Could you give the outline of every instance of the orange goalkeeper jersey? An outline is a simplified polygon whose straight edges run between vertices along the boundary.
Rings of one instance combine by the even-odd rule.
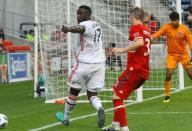
[[[167,38],[168,54],[176,55],[187,54],[187,50],[186,46],[187,42],[190,46],[191,51],[192,49],[192,34],[191,34],[189,29],[185,26],[182,24],[181,23],[177,29],[176,29],[169,23],[165,25],[162,28],[151,36],[154,38],[158,38],[163,35],[164,36],[168,37]]]

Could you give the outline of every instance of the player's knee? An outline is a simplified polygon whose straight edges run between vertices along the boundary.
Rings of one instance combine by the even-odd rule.
[[[166,81],[170,81],[172,78],[173,73],[174,69],[167,69],[166,72]]]
[[[166,82],[171,81],[171,77],[169,76],[168,78],[167,76],[165,80]]]
[[[185,68],[187,73],[191,80],[192,78],[192,65],[190,66],[189,66]]]
[[[192,70],[190,70],[188,74],[189,77],[192,81]]]
[[[172,78],[172,74],[171,73],[167,73],[166,76],[166,81],[170,81]]]
[[[79,89],[75,89],[77,88],[70,87],[70,95],[77,96],[78,96],[81,90]]]
[[[91,98],[92,97],[97,96],[98,92],[97,94],[98,90],[89,90],[91,89],[87,90],[87,96],[89,101]]]

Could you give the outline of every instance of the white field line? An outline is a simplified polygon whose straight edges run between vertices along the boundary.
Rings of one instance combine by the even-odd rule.
[[[28,130],[31,131],[41,131],[41,130],[49,128],[63,124],[61,122],[57,122],[52,124],[47,125],[34,129]],[[74,121],[82,119],[89,117],[95,116],[98,114],[96,113],[91,113],[93,114],[85,115],[81,116],[70,119],[70,123],[72,121]],[[164,96],[164,94],[160,95],[157,96],[148,98],[143,100],[142,102],[144,102],[156,99]],[[172,94],[174,94],[181,91],[191,88],[192,88],[192,86],[187,86],[189,87],[185,87],[183,90],[177,90],[172,92]],[[124,105],[126,106],[131,105],[138,104],[138,102],[133,102],[135,103],[128,103]],[[105,112],[108,112],[113,111],[113,108],[108,108],[110,109],[105,109]],[[109,126],[108,124],[107,128]],[[105,126],[104,128],[106,128]]]
[[[125,114],[132,115],[152,115],[165,114],[192,114],[192,112],[128,112]],[[114,114],[112,113],[105,113],[108,114]]]

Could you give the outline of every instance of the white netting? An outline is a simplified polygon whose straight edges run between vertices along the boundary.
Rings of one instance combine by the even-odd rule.
[[[46,79],[46,100],[48,101],[60,98],[66,97],[68,93],[68,87],[66,83],[67,78],[70,66],[74,64],[73,51],[76,40],[75,38],[75,34],[69,34],[66,39],[66,34],[62,34],[61,32],[57,31],[57,29],[61,28],[61,25],[77,25],[76,15],[76,11],[80,5],[87,5],[91,7],[93,12],[92,19],[93,19],[99,22],[102,28],[103,36],[103,43],[106,53],[107,58],[106,63],[106,69],[105,88],[100,94],[102,101],[111,101],[112,92],[111,91],[112,86],[115,82],[123,69],[125,69],[126,65],[126,55],[122,54],[116,57],[109,55],[108,52],[112,46],[123,47],[127,46],[128,32],[130,24],[129,21],[129,11],[133,8],[135,3],[134,0],[82,0],[84,1],[76,0],[71,1],[65,0],[38,0],[38,14],[40,29],[39,27],[40,37],[40,41],[41,51],[43,59],[43,66],[44,72]],[[163,89],[165,76],[165,47],[163,44],[166,42],[161,40],[162,41],[155,41],[156,45],[152,46],[152,51],[151,58],[150,62],[151,70],[150,80],[144,85],[144,89],[156,89],[160,88]],[[164,23],[169,21],[168,16],[170,10],[165,0],[141,0],[141,6],[152,15],[153,13],[160,23],[161,26]],[[177,74],[173,76],[173,86],[177,87],[178,83]],[[80,95],[85,94],[85,90],[83,90]],[[81,97],[82,100],[86,100],[86,97]]]
[[[61,25],[66,24],[66,1],[60,0],[56,0],[52,1],[48,0],[41,0],[39,1],[38,2],[38,9],[39,25],[40,47],[43,63],[43,69],[45,78],[46,96],[46,100],[51,100],[56,98],[60,98],[67,95],[66,93],[68,92],[68,87],[66,83],[67,78],[68,64],[67,60],[68,60],[67,50],[66,35],[61,32],[60,31]]]
[[[150,76],[149,81],[146,82],[144,86],[144,90],[145,89],[151,90],[164,89],[164,85],[166,66],[165,68],[166,46],[166,39],[165,37],[158,40],[152,42],[152,44],[150,56]],[[172,7],[169,2],[168,0],[141,0],[141,6],[144,10],[148,12],[149,16],[151,17],[149,23],[150,28],[151,26],[152,33],[156,32],[156,31],[166,23],[170,22],[169,18],[169,14],[170,14],[173,8],[175,9],[176,7]],[[179,77],[178,76],[178,71],[177,69],[174,73],[172,81],[172,89],[174,89],[178,88]]]

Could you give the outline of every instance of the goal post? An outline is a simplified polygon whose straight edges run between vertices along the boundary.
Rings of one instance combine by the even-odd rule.
[[[143,100],[143,84],[141,87],[136,90],[136,101],[138,102],[142,102]],[[135,6],[140,7],[141,7],[141,0],[135,0]]]
[[[38,21],[38,0],[34,0],[34,6],[35,4],[34,9],[34,21],[36,25],[35,26],[35,36],[37,36],[33,38],[35,38],[34,45],[34,97],[36,98],[38,96],[37,92],[36,88],[37,90],[38,76],[38,42],[39,44],[38,37],[39,39],[38,34],[38,25],[37,27]]]
[[[129,31],[130,24],[129,17],[129,12],[133,7],[137,6],[141,7],[150,14],[154,14],[161,25],[169,21],[168,14],[172,11],[167,4],[167,0],[85,0],[81,1],[77,0],[70,1],[72,0],[36,0],[37,4],[37,15],[39,28],[38,29],[38,35],[39,39],[40,49],[42,56],[43,69],[45,78],[45,94],[47,103],[53,102],[58,99],[64,99],[68,94],[69,88],[67,84],[67,78],[75,62],[74,51],[76,40],[75,34],[70,33],[66,34],[58,30],[64,25],[77,25],[76,14],[77,8],[81,5],[87,5],[91,7],[93,11],[92,19],[98,21],[102,27],[102,31],[103,39],[102,37],[103,45],[107,58],[106,62],[105,85],[104,89],[100,92],[99,96],[103,102],[111,102],[112,93],[112,87],[115,82],[121,73],[126,67],[127,58],[126,54],[121,54],[117,56],[113,56],[109,54],[109,50],[113,47],[126,47]],[[142,88],[141,88],[132,95],[128,101],[133,102],[139,102],[143,100],[143,90],[164,90],[165,68],[165,61],[166,51],[165,40],[161,39],[162,40],[155,41],[152,46],[150,58],[150,66],[151,70],[150,75],[150,79],[146,81]],[[180,79],[178,76],[178,68],[174,74],[172,82],[173,89],[178,89],[180,83]],[[79,102],[87,102],[86,89],[84,88],[81,92],[79,98]]]
[[[184,73],[183,68],[180,62],[178,66],[179,70],[179,89],[182,89],[180,90],[184,89]],[[176,10],[179,14],[180,18],[180,22],[182,23],[182,13],[181,4],[181,0],[177,0],[176,3]]]

